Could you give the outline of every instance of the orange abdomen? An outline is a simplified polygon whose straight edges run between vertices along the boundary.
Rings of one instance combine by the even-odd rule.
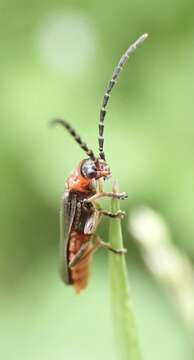
[[[93,245],[89,243],[84,252],[81,259],[80,259],[76,265],[69,270],[70,272],[70,278],[71,282],[74,287],[76,292],[78,293],[87,286],[89,275],[91,256],[90,251]],[[83,244],[90,239],[91,235],[86,235],[82,233],[79,233],[73,230],[70,236],[68,254],[69,261],[71,261],[77,253],[79,250],[82,244]]]

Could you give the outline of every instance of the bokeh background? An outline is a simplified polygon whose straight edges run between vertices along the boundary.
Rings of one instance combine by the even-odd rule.
[[[137,206],[144,204],[157,210],[167,221],[175,244],[192,259],[194,255],[194,164],[193,160],[194,146],[193,92],[194,88],[194,43],[193,2],[189,0],[137,1],[77,1],[0,1],[0,112],[1,116],[0,137],[0,186],[1,192],[0,211],[0,324],[0,357],[5,360],[42,359],[105,359],[116,360],[110,308],[107,254],[101,250],[95,254],[89,286],[80,296],[76,296],[70,288],[64,286],[58,277],[58,207],[65,179],[73,168],[84,156],[81,150],[61,128],[52,129],[48,128],[48,120],[58,115],[69,120],[93,148],[97,151],[97,139],[99,110],[106,85],[119,58],[131,42],[144,32],[149,32],[149,38],[129,61],[112,95],[106,120],[105,137],[105,149],[114,178],[118,179],[121,190],[128,193],[128,200],[121,205],[128,214]],[[142,351],[146,360],[174,359],[179,360],[193,359],[191,348],[186,329],[171,303],[146,269],[127,226],[127,218],[123,225],[125,244],[129,249],[127,258],[132,290],[133,301]],[[107,240],[108,222],[102,221],[99,232]]]

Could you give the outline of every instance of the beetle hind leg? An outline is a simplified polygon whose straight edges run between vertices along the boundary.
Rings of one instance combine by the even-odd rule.
[[[127,249],[125,248],[116,249],[112,247],[110,243],[105,243],[107,242],[102,241],[100,237],[94,234],[93,239],[95,239],[95,242],[89,250],[85,253],[86,250],[89,244],[91,243],[92,239],[89,240],[83,244],[82,245],[79,250],[75,255],[70,261],[68,267],[71,268],[72,268],[79,263],[80,263],[90,256],[94,251],[101,247],[106,249],[116,254],[121,255],[125,254],[127,253]]]
[[[125,254],[127,253],[127,249],[126,248],[114,249],[111,245],[110,243],[107,243],[101,240],[99,240],[99,247],[102,247],[116,254],[120,255]]]
[[[92,238],[91,240],[89,240],[83,244],[82,245],[79,250],[75,255],[70,261],[68,265],[69,268],[72,268],[79,263],[80,263],[84,260],[99,247],[99,244],[97,243],[93,244],[91,248],[87,251],[86,252],[88,245],[92,242]]]
[[[118,249],[113,248],[111,244],[103,241],[99,236],[95,234],[93,238],[95,239],[96,248],[104,248],[116,254],[121,255],[125,254],[127,253],[127,249],[126,248],[122,248]]]

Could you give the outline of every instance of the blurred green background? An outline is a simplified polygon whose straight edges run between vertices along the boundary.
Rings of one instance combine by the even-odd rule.
[[[194,165],[193,161],[194,145],[193,93],[194,89],[194,4],[191,0],[153,1],[89,1],[27,1],[0,1],[0,111],[1,115],[0,142],[1,178],[0,255],[0,357],[5,360],[42,359],[105,359],[116,360],[110,310],[107,254],[101,250],[95,255],[89,286],[80,296],[76,296],[71,288],[65,287],[58,277],[58,207],[65,179],[85,154],[62,129],[49,129],[48,120],[56,116],[67,118],[87,142],[97,150],[97,139],[99,110],[106,85],[119,58],[133,40],[146,31],[150,37],[133,56],[124,70],[111,98],[106,120],[105,137],[105,150],[114,178],[118,179],[121,190],[128,193],[128,200],[121,205],[128,213],[139,204],[150,205],[162,214],[170,225],[173,238],[179,248],[193,258],[194,254]],[[124,220],[125,243],[129,250],[127,260],[131,278],[133,299],[142,351],[146,360],[174,359],[179,360],[193,359],[186,331],[172,306],[146,270]],[[104,221],[100,227],[100,233],[106,241],[108,222]]]

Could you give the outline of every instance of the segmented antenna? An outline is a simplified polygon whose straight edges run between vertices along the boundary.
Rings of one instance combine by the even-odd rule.
[[[50,124],[53,125],[59,124],[63,126],[71,135],[80,146],[92,160],[96,160],[96,158],[92,150],[88,148],[87,144],[83,142],[81,138],[71,126],[69,123],[64,120],[60,119],[55,119],[51,121]]]
[[[127,50],[123,55],[120,60],[113,72],[112,78],[109,82],[104,96],[102,105],[100,113],[99,130],[99,136],[98,140],[99,144],[99,154],[100,158],[105,160],[105,155],[103,150],[104,146],[104,135],[103,137],[104,131],[104,121],[106,113],[106,108],[109,100],[110,94],[113,88],[116,83],[120,73],[131,54],[135,51],[138,46],[141,45],[148,36],[149,35],[145,33],[136,40]]]

